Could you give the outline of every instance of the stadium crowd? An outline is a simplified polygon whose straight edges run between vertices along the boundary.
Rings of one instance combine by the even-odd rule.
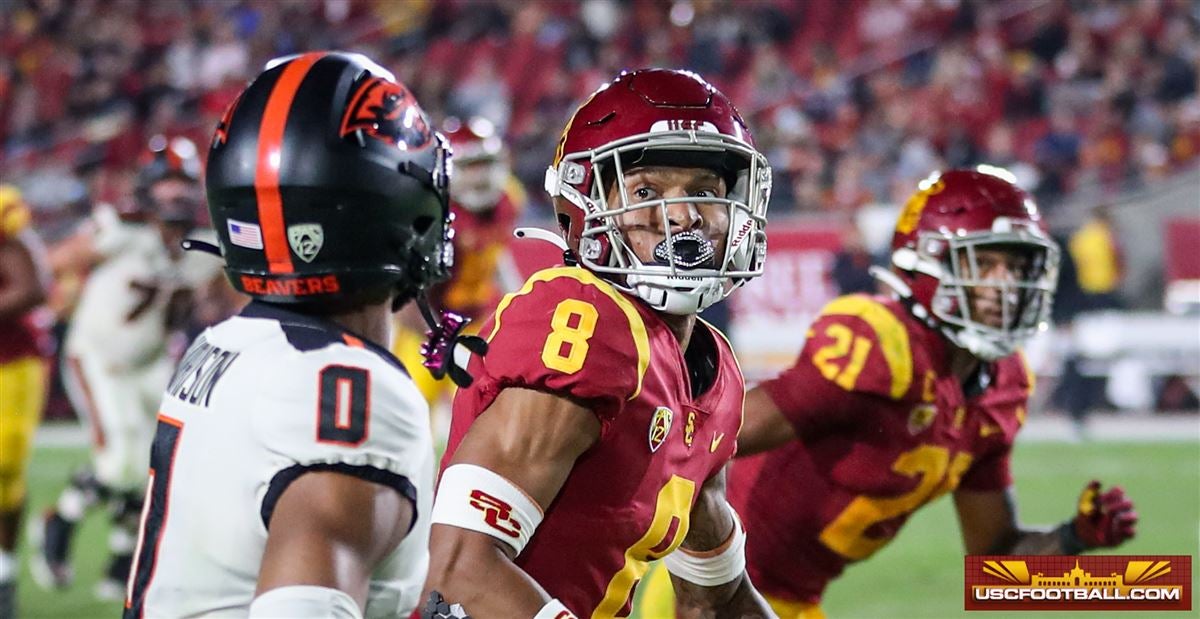
[[[379,59],[413,90],[435,117],[483,115],[502,128],[515,156],[514,167],[533,199],[533,216],[550,214],[540,186],[562,122],[589,91],[624,67],[681,66],[697,70],[739,103],[777,174],[771,211],[848,213],[870,202],[899,202],[929,170],[985,162],[1008,166],[1052,214],[1058,200],[1082,185],[1116,190],[1168,174],[1200,157],[1200,100],[1197,96],[1200,16],[1188,0],[975,2],[968,0],[663,1],[628,3],[594,0],[577,3],[242,0],[237,2],[102,0],[21,0],[0,11],[0,173],[23,190],[47,236],[53,239],[96,200],[119,201],[128,191],[138,154],[149,136],[160,133],[189,135],[201,146],[225,107],[265,60],[305,49],[351,48]]]

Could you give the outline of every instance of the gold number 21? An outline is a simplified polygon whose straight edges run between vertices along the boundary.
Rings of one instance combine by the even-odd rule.
[[[865,337],[854,335],[850,328],[840,324],[830,324],[824,333],[835,341],[819,349],[812,357],[814,364],[826,379],[834,382],[848,391],[854,389],[857,380],[865,365],[872,343]],[[838,361],[848,356],[849,360],[842,366]]]
[[[893,464],[892,470],[904,476],[918,478],[918,484],[910,492],[894,497],[858,496],[820,533],[820,540],[829,548],[849,559],[858,560],[868,557],[888,542],[890,537],[873,537],[866,531],[874,524],[909,513],[924,504],[955,488],[972,461],[971,454],[959,452],[951,461],[948,448],[932,445],[921,445],[912,450],[901,454]]]

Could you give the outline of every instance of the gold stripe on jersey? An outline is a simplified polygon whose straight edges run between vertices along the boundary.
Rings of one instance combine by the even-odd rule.
[[[11,185],[0,185],[0,238],[10,238],[15,236],[28,225],[31,219],[31,214],[28,208],[23,202],[19,190]]]
[[[1021,350],[1017,350],[1017,355],[1021,365],[1025,372],[1028,381],[1027,396],[1032,396],[1036,383],[1036,376],[1032,367],[1029,363],[1024,352]]]
[[[641,393],[644,378],[650,359],[650,347],[648,333],[643,320],[633,303],[618,292],[607,282],[601,279],[591,272],[579,267],[554,267],[534,273],[519,291],[505,295],[497,307],[493,328],[487,338],[490,343],[501,327],[502,314],[516,298],[530,293],[537,282],[547,282],[561,278],[570,278],[583,284],[592,286],[609,298],[620,308],[627,318],[632,336],[638,356],[638,377],[636,390],[626,399],[633,400]]]
[[[890,395],[894,399],[900,399],[906,394],[912,382],[913,360],[908,333],[902,322],[885,306],[867,296],[859,295],[850,295],[837,298],[826,306],[821,313],[822,316],[840,315],[858,317],[867,323],[874,331],[889,369],[891,377]]]

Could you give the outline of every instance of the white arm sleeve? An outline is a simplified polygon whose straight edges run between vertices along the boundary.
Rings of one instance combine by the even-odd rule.
[[[362,619],[362,613],[357,604],[348,594],[338,589],[315,586],[286,586],[267,591],[254,599],[249,610],[249,619]]]

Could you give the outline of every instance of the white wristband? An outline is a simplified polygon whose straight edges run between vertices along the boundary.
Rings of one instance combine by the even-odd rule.
[[[740,520],[735,510],[727,504],[734,526],[730,537],[716,549],[704,552],[695,552],[680,548],[665,557],[662,562],[670,573],[689,582],[703,586],[718,586],[732,581],[745,571],[745,533]]]
[[[568,609],[557,599],[552,599],[544,606],[538,612],[533,619],[579,619]]]
[[[517,486],[503,477],[483,467],[467,464],[458,464],[448,467],[441,475],[430,522],[454,526],[487,534],[509,545],[519,554],[530,540],[544,516],[541,508]]]

